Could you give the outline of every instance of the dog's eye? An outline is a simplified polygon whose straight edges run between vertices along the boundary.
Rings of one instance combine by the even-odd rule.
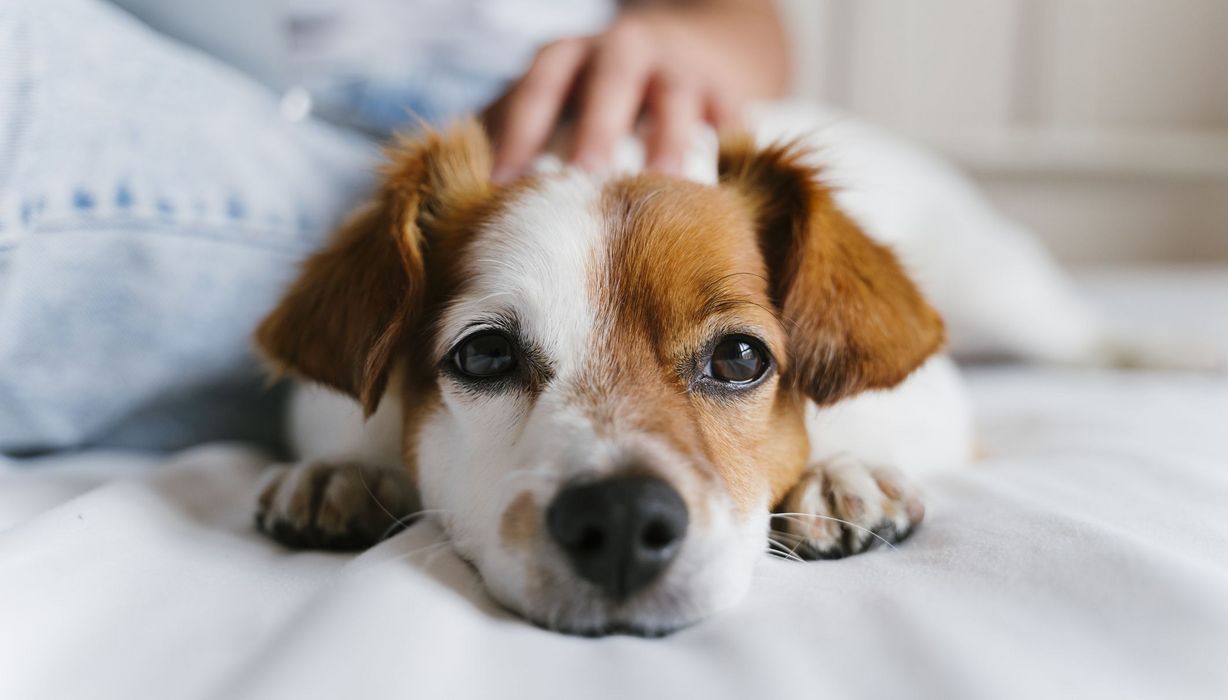
[[[516,361],[511,342],[503,335],[496,333],[480,333],[465,340],[457,349],[454,355],[454,364],[461,373],[474,377],[488,377],[506,374],[516,367]]]
[[[706,373],[711,377],[722,382],[734,384],[745,384],[757,380],[766,372],[768,365],[766,353],[756,341],[743,336],[729,336],[724,338],[716,345],[709,362]]]

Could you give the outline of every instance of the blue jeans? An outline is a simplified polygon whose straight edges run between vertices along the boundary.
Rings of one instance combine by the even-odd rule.
[[[290,122],[281,116],[275,95],[209,57],[166,40],[112,6],[95,0],[6,0],[0,4],[0,452],[26,452],[95,445],[166,449],[218,438],[276,442],[278,431],[277,391],[269,391],[250,347],[249,332],[275,301],[298,263],[369,188],[376,151],[370,143],[313,120]]]

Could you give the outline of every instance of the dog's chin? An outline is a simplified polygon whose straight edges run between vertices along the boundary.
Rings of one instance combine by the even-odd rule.
[[[669,628],[645,627],[628,624],[612,624],[602,627],[595,628],[581,627],[576,628],[558,627],[552,627],[530,619],[528,621],[544,630],[572,636],[590,638],[598,638],[610,636],[630,636],[651,639],[663,638],[696,622]]]
[[[750,590],[751,566],[742,569],[715,574],[684,585],[667,579],[623,601],[612,601],[593,586],[569,575],[553,579],[550,585],[540,587],[531,595],[502,591],[488,580],[486,587],[493,599],[506,609],[542,629],[574,636],[593,637],[619,635],[653,638],[663,637],[693,625],[740,602]]]
[[[541,629],[568,635],[593,638],[618,635],[651,638],[664,637],[702,621],[716,610],[701,610],[689,605],[687,610],[662,610],[660,604],[649,596],[642,599],[638,597],[621,604],[614,604],[601,599],[577,600],[571,605],[550,604],[549,610],[537,610],[535,606],[522,606],[507,602],[500,602],[503,606]]]

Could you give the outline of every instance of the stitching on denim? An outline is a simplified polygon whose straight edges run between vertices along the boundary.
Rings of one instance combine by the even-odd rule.
[[[135,226],[144,235],[153,235],[176,239],[185,238],[221,242],[243,247],[300,255],[315,249],[324,240],[314,241],[301,236],[296,239],[301,245],[274,242],[250,238],[239,238],[230,234],[236,227],[228,226],[191,226],[180,223],[173,224],[169,229],[166,221],[133,220],[98,222],[94,225],[81,225],[85,222],[65,222],[61,224],[39,224],[31,233],[64,236],[74,235],[124,234],[132,233]],[[228,233],[216,233],[223,229]],[[275,231],[275,229],[262,229],[266,231]]]

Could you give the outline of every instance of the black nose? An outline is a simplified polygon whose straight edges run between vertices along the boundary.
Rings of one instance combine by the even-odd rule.
[[[600,587],[612,598],[620,601],[653,581],[675,557],[680,547],[688,525],[687,507],[678,493],[665,482],[655,478],[635,476],[622,476],[567,487],[557,495],[546,514],[549,532],[568,556],[577,574]]]

